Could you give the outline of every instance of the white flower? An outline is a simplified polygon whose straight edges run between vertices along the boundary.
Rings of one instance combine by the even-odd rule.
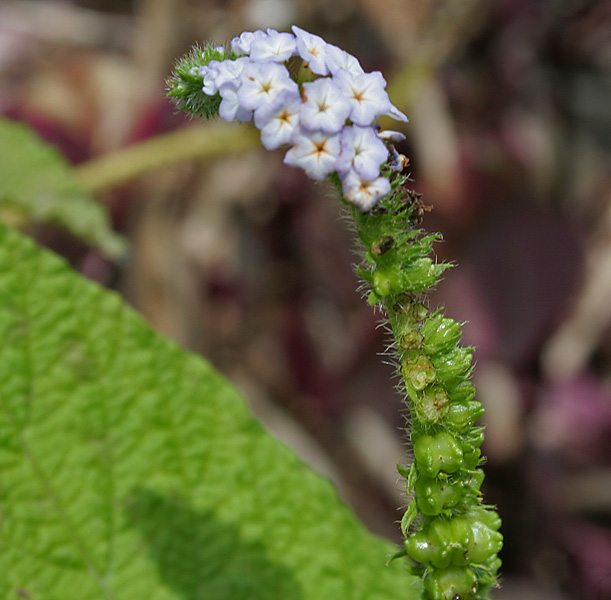
[[[301,105],[301,99],[298,92],[292,93],[288,91],[284,91],[279,94],[276,102],[272,106],[260,109],[255,112],[255,126],[260,130],[262,143],[267,150],[273,150],[283,145],[291,142],[292,136],[299,123],[299,113]]]
[[[296,26],[291,26],[296,38],[297,51],[299,55],[309,66],[312,72],[319,75],[327,75],[329,72],[326,62],[326,54],[328,45],[326,41],[317,35],[311,34]]]
[[[374,179],[379,176],[381,165],[388,159],[388,150],[384,143],[377,136],[375,130],[371,127],[352,126],[342,129],[340,140],[341,144],[341,152],[337,164],[339,173],[353,170],[366,180]]]
[[[252,60],[263,61],[283,62],[287,60],[296,53],[297,46],[295,36],[289,33],[279,33],[273,29],[268,29],[268,34],[257,38],[253,40],[250,46],[250,56]]]
[[[331,133],[339,132],[344,125],[351,109],[350,105],[337,86],[334,80],[330,78],[323,78],[310,82],[304,83],[302,87],[302,94],[303,102],[300,114],[300,122],[303,128],[313,131],[319,130]]]
[[[227,83],[234,83],[238,81],[241,73],[246,64],[250,63],[250,59],[246,57],[241,57],[234,60],[225,60],[221,62],[213,59],[207,66],[200,68],[200,73],[203,77],[203,87],[202,89],[205,94],[213,96],[219,91],[220,87]]]
[[[219,92],[222,100],[219,106],[219,116],[226,121],[232,121],[237,120],[243,122],[251,121],[253,115],[252,111],[243,106],[240,102],[238,95],[239,80],[234,80],[225,83],[220,87]]]
[[[212,96],[218,92],[218,88],[215,83],[218,72],[217,66],[220,64],[218,60],[212,60],[209,64],[199,68],[199,74],[203,79],[203,84],[202,91],[206,94]]]
[[[238,37],[232,38],[230,45],[232,52],[239,55],[248,55],[250,52],[251,45],[254,40],[266,36],[267,34],[260,30],[252,32],[244,32]]]
[[[335,76],[342,93],[348,100],[351,106],[350,119],[358,125],[369,125],[379,117],[388,113],[392,109],[392,105],[385,90],[386,81],[380,72],[365,73],[358,75],[353,75],[345,70],[339,70]]]
[[[292,138],[293,146],[285,155],[284,162],[289,165],[302,168],[308,176],[316,180],[322,180],[336,169],[336,164],[340,149],[339,135],[328,135],[322,132],[306,132],[296,128]]]
[[[389,179],[382,177],[367,180],[363,178],[352,169],[342,176],[342,188],[345,199],[349,202],[355,205],[364,211],[369,211],[376,205],[378,201],[389,193],[391,189],[391,185]]]
[[[255,110],[271,106],[278,95],[283,91],[298,93],[298,85],[292,80],[288,71],[284,65],[273,62],[250,62],[240,73],[241,84],[238,90],[238,98],[244,108]]]
[[[332,75],[336,74],[340,69],[344,69],[353,75],[358,75],[364,73],[364,71],[357,58],[347,52],[336,46],[331,44],[327,44],[326,53],[326,64],[329,71]]]

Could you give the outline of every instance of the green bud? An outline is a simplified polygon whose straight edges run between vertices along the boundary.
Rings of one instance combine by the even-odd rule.
[[[484,563],[485,567],[492,573],[496,573],[502,565],[502,561],[499,557],[495,555]],[[491,584],[491,588],[496,582],[496,577]]]
[[[383,297],[387,296],[390,294],[397,294],[403,290],[403,278],[399,266],[395,265],[387,265],[382,268],[378,267],[373,274],[373,284],[374,290],[378,296]]]
[[[472,399],[471,401],[461,402],[453,402],[448,408],[446,418],[448,422],[457,428],[462,428],[471,425],[486,413],[485,409],[481,403]]]
[[[433,362],[438,373],[438,377],[444,382],[448,383],[458,378],[467,376],[470,370],[472,359],[472,348],[455,347],[453,350],[446,354],[434,358]]]
[[[417,259],[410,264],[404,265],[406,275],[405,276],[408,282],[408,288],[411,292],[416,293],[423,291],[435,284],[438,278],[445,269],[445,266],[434,263],[431,258],[426,257]]]
[[[472,427],[463,433],[461,439],[465,448],[467,446],[480,447],[484,441],[485,437],[485,427]]]
[[[463,381],[448,389],[448,392],[453,403],[454,402],[467,402],[473,400],[476,392],[475,387],[471,381]]]
[[[416,417],[425,424],[433,424],[441,422],[448,412],[449,407],[449,397],[446,391],[441,386],[430,386],[423,391],[415,404]]]
[[[382,271],[375,271],[373,275],[373,285],[375,293],[380,297],[385,297],[391,293],[391,280],[390,276],[386,273]]]
[[[478,494],[482,484],[485,477],[484,473],[482,469],[474,469],[470,471],[463,471],[464,475],[464,480],[463,480],[465,488],[470,489],[472,493]]]
[[[471,469],[476,469],[481,461],[482,453],[479,448],[472,448],[463,452],[463,464],[464,468]]]
[[[219,95],[209,96],[202,93],[202,78],[199,74],[199,68],[208,64],[213,60],[222,60],[233,57],[228,55],[225,48],[219,49],[211,44],[207,44],[202,47],[195,47],[178,61],[172,74],[167,81],[167,95],[171,98],[177,109],[207,119],[217,115],[221,99]]]
[[[478,589],[481,598],[487,598],[486,594],[494,587],[498,587],[497,573],[501,566],[502,562],[497,555],[495,555],[483,563],[478,565]]]
[[[468,600],[472,598],[477,591],[478,580],[473,571],[467,567],[450,567],[442,569],[432,569],[427,572],[424,581],[425,588],[432,600]]]
[[[501,519],[496,511],[477,506],[471,509],[468,513],[468,517],[481,522],[491,529],[497,531],[499,530],[502,523]]]
[[[465,560],[471,563],[480,563],[485,561],[497,554],[501,550],[503,542],[503,536],[497,531],[489,527],[481,521],[477,520],[471,522],[472,538],[465,555]]]
[[[430,478],[422,475],[408,486],[407,493],[409,494],[413,486],[415,492],[415,496],[420,512],[425,515],[432,516],[438,515],[443,511],[455,506],[468,497],[479,496],[481,486],[484,479],[484,473],[480,468],[470,471],[464,470],[447,477]],[[495,512],[490,511],[492,516],[479,519],[493,529],[498,529],[501,520]],[[497,519],[498,523],[492,520],[493,517]],[[479,517],[474,512],[475,518]]]
[[[471,540],[471,530],[467,520],[459,517],[448,519],[439,517],[433,520],[421,530],[409,536],[404,542],[405,550],[410,557],[418,562],[428,564],[438,568],[450,567],[457,560]]]
[[[401,369],[402,374],[405,379],[407,384],[417,391],[423,390],[428,385],[436,381],[436,372],[430,359],[425,354],[419,354],[416,358],[407,360],[403,365]]]
[[[492,529],[483,522],[470,516],[465,517],[454,517],[447,519],[441,517],[433,519],[421,530],[408,537],[404,542],[405,550],[410,557],[418,562],[430,564],[438,568],[445,568],[451,566],[465,566],[484,562],[494,557],[501,550],[503,537],[499,532]]]
[[[462,466],[463,458],[463,453],[459,443],[455,439],[452,435],[446,432],[442,432],[435,435],[422,435],[413,440],[414,454],[415,459],[419,472],[426,476],[434,478],[441,472],[452,473],[456,471]]]
[[[473,427],[466,430],[462,436],[460,442],[463,453],[464,467],[468,469],[474,469],[481,463],[481,452],[480,447],[484,440],[484,427]]]
[[[437,515],[443,510],[451,507],[457,504],[463,496],[463,485],[462,481],[448,478],[448,479],[431,478],[422,476],[415,482],[415,497],[419,509],[423,514],[432,516]]]
[[[461,327],[459,323],[449,318],[444,318],[442,314],[436,314],[423,325],[421,331],[425,339],[424,347],[429,354],[446,351],[455,346],[461,336]]]

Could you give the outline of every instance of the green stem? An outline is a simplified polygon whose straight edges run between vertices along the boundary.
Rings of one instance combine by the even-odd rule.
[[[149,172],[188,160],[209,159],[241,152],[255,147],[259,144],[257,131],[253,128],[249,129],[236,123],[215,122],[202,125],[195,125],[153,138],[89,161],[75,168],[75,172],[84,188],[91,193],[97,193],[125,183]]]

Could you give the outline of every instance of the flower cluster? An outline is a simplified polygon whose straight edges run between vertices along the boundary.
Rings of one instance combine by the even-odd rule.
[[[203,81],[203,92],[209,96],[220,96],[219,115],[227,121],[252,121],[260,131],[262,144],[269,150],[290,145],[283,161],[288,165],[300,167],[313,179],[322,180],[332,173],[339,174],[344,198],[366,212],[392,190],[389,179],[380,174],[385,162],[390,169],[400,170],[402,164],[393,158],[397,155],[392,143],[405,138],[400,132],[380,132],[375,121],[385,114],[401,121],[408,120],[390,101],[385,89],[386,82],[380,72],[365,73],[356,57],[316,36],[293,25],[293,33],[280,33],[274,30],[246,32],[231,40],[230,51],[216,48],[222,60],[213,60],[198,69]]]

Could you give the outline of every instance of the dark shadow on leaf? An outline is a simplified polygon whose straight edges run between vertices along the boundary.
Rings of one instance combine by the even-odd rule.
[[[165,585],[186,600],[213,600],[266,599],[299,600],[302,596],[300,587],[286,567],[274,563],[268,558],[266,548],[260,543],[241,539],[239,531],[230,524],[222,523],[209,511],[197,512],[180,500],[165,497],[153,491],[140,489],[133,492],[126,501],[125,508],[129,524],[139,530],[146,548],[157,565]]]

